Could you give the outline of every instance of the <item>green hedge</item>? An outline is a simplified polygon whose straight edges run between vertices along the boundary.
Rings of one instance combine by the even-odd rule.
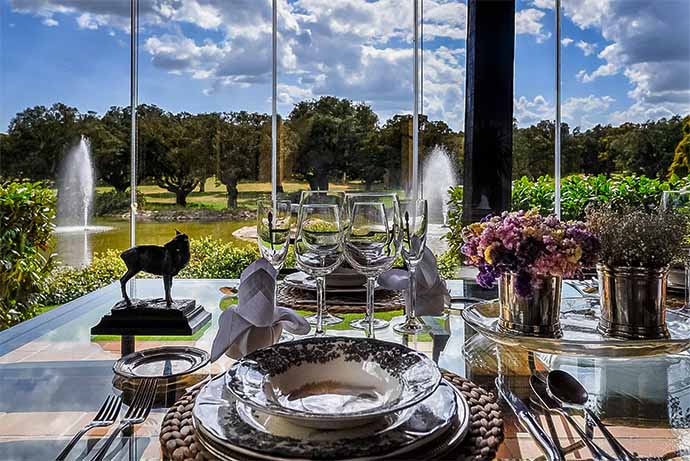
[[[96,194],[94,202],[94,214],[97,216],[111,215],[111,214],[128,212],[130,208],[130,192],[126,191],[120,192],[113,190],[112,191],[102,192]],[[137,205],[139,209],[144,208],[146,202],[143,194],[137,191]]]
[[[0,183],[0,331],[37,314],[38,297],[53,266],[53,259],[50,253],[50,242],[55,214],[55,194],[42,183],[16,182]]]
[[[109,250],[103,253],[95,254],[90,266],[81,268],[60,267],[54,271],[47,289],[43,292],[42,301],[44,305],[62,304],[77,298],[119,279],[125,273],[125,265],[119,256],[120,252],[115,250]],[[243,270],[259,257],[258,250],[252,248],[236,247],[231,244],[207,237],[191,240],[191,258],[187,267],[179,274],[177,278],[238,278]],[[143,272],[141,277],[148,277]]]

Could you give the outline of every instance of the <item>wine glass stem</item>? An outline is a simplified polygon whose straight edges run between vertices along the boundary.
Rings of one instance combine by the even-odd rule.
[[[374,291],[375,277],[367,277],[366,290],[366,317],[368,321],[366,332],[366,336],[369,338],[374,338]]]
[[[407,316],[406,320],[408,324],[414,322],[416,319],[416,312],[415,308],[416,304],[416,266],[410,264],[409,269],[408,298],[408,303],[406,306],[406,316]]]
[[[325,276],[316,276],[317,298],[317,317],[315,329],[315,335],[321,335],[325,334],[323,327],[323,319],[325,308]]]
[[[685,302],[683,307],[687,309],[690,307],[690,260],[686,258],[684,265],[685,277],[685,283],[684,292]]]

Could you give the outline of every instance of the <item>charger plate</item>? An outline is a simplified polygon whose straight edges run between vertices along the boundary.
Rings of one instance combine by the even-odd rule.
[[[502,345],[520,347],[531,351],[549,354],[596,356],[618,358],[649,356],[680,353],[690,348],[690,316],[670,309],[666,310],[666,321],[671,338],[661,339],[639,340],[620,339],[603,336],[597,332],[600,310],[590,307],[585,307],[586,303],[582,305],[583,309],[562,310],[560,319],[563,336],[559,338],[532,337],[506,333],[498,328],[499,304],[496,300],[474,304],[461,312],[464,320],[479,333],[491,340]]]
[[[404,454],[406,459],[427,459],[412,455],[413,451],[426,447],[425,453],[439,453],[460,443],[469,428],[470,410],[466,400],[454,386],[444,383],[426,400],[413,407],[382,419],[376,423],[356,428],[334,431],[315,430],[294,425],[281,418],[266,415],[251,409],[236,399],[225,387],[222,379],[216,378],[199,391],[192,414],[195,431],[203,446],[220,459],[260,459],[274,461],[301,459],[351,459],[371,461],[388,458],[398,459]],[[433,442],[434,450],[428,449]]]

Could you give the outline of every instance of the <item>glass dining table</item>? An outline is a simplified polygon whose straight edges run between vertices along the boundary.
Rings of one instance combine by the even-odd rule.
[[[532,373],[560,369],[572,373],[589,391],[591,408],[610,428],[613,434],[629,449],[643,456],[658,459],[690,459],[690,356],[686,353],[645,358],[611,359],[582,356],[560,356],[529,352],[520,348],[500,346],[481,336],[462,320],[461,311],[475,299],[493,299],[497,293],[478,287],[472,280],[453,280],[448,282],[453,300],[452,308],[443,316],[422,318],[431,328],[430,333],[417,336],[401,336],[390,328],[376,331],[377,338],[405,344],[429,355],[444,369],[464,377],[495,393],[495,378],[500,375],[514,393],[531,407],[544,428],[551,425],[563,447],[571,447],[567,459],[591,459],[589,452],[578,444],[577,436],[560,417],[544,415],[530,399],[529,377]],[[90,331],[120,298],[119,284],[112,284],[0,333],[0,460],[53,460],[71,437],[93,418],[108,394],[121,392],[114,387],[113,363],[121,356],[121,338],[114,336],[92,336]],[[238,285],[239,280],[177,280],[173,289],[173,296],[195,299],[213,315],[209,326],[192,337],[156,337],[136,338],[136,350],[166,345],[191,345],[210,352],[225,296],[219,289]],[[161,459],[161,451],[158,436],[167,407],[154,408],[145,423],[136,426],[133,435],[120,437],[113,445],[106,459]],[[505,439],[496,455],[497,459],[538,459],[543,455],[504,402],[499,401],[503,413]],[[76,445],[69,459],[86,459],[96,451],[111,428],[94,429]],[[160,280],[136,279],[136,297],[159,297],[163,286]],[[565,284],[563,290],[564,306],[576,307],[585,301],[577,290]],[[208,374],[220,373],[233,362],[224,357],[201,371]],[[354,336],[364,335],[360,330],[340,330],[327,333]],[[595,430],[595,441],[605,448],[604,438]]]

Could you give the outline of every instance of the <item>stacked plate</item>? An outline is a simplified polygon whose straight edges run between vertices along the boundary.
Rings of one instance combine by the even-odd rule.
[[[320,337],[279,344],[254,352],[238,362],[224,375],[213,380],[202,389],[196,399],[193,416],[197,437],[209,452],[224,460],[358,459],[363,460],[394,459],[435,459],[456,447],[464,439],[469,423],[469,406],[455,387],[443,381],[436,365],[424,355],[398,344],[364,338]]]

